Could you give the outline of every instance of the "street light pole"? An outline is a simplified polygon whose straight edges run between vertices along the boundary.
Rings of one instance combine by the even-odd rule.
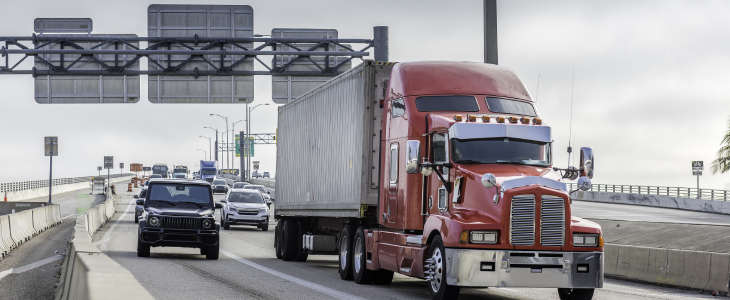
[[[250,112],[254,110],[256,108],[262,105],[269,105],[268,103],[255,105],[249,109],[248,106],[248,101],[246,104],[247,117],[246,115],[247,128],[246,133],[248,138],[247,138],[246,142],[248,146],[247,165],[247,177],[250,181],[250,177],[251,171],[250,172],[251,161],[251,150],[253,142],[251,142],[250,137],[251,136],[250,129]]]
[[[207,152],[205,150],[201,149],[196,149],[204,152],[204,158],[203,158],[204,160],[207,155]]]
[[[238,120],[240,121],[233,122],[232,125],[231,133],[234,143],[233,148],[235,152],[235,149],[240,145],[240,141],[238,144],[235,144],[235,126],[236,124],[241,122],[245,120]],[[231,160],[232,158],[232,162],[231,164],[233,169],[235,169],[235,159],[233,159],[234,155],[232,152]],[[245,137],[240,136],[240,137],[238,138],[242,140]],[[239,151],[241,154],[242,155],[242,151]],[[243,166],[240,167],[243,168]]]
[[[230,170],[230,160],[228,156],[229,147],[228,143],[229,143],[228,133],[227,135],[228,129],[228,118],[218,114],[210,114],[210,116],[218,116],[220,117],[225,121],[226,125],[226,149],[225,147],[226,154],[225,152],[226,158],[226,168]]]
[[[211,138],[210,137],[206,137],[201,135],[201,136],[199,137],[208,139],[209,143],[209,149],[211,152],[208,152],[208,158],[210,162],[210,159],[211,161],[210,156],[212,153]]]
[[[219,148],[218,139],[218,130],[214,128],[210,127],[203,127],[206,128],[211,129],[215,131],[216,136],[215,137],[215,141],[216,149],[215,154],[216,152],[215,159],[216,157],[215,161],[218,161],[218,146]]]

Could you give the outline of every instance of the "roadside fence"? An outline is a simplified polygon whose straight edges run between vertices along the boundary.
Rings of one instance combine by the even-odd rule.
[[[589,191],[596,192],[607,192],[620,193],[637,194],[656,195],[672,197],[691,198],[710,200],[728,201],[728,197],[730,194],[727,190],[702,189],[683,187],[648,186],[628,185],[594,184]],[[569,188],[571,191],[577,189],[577,184],[573,183],[568,183]]]

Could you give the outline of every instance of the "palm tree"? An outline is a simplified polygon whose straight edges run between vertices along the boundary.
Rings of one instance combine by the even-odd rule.
[[[730,129],[727,130],[725,134],[721,143],[721,147],[717,153],[718,158],[712,162],[711,170],[713,174],[719,173],[724,173],[730,171]],[[728,127],[730,128],[730,120]]]

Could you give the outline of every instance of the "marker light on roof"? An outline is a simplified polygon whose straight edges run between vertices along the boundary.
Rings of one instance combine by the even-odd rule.
[[[534,125],[540,125],[542,124],[542,120],[538,118],[534,118],[532,121]]]
[[[510,117],[508,118],[511,123],[516,123],[518,122],[518,118],[516,117]]]
[[[454,118],[454,120],[459,122],[462,121],[462,115],[455,115]]]
[[[528,124],[530,123],[530,119],[525,117],[521,117],[523,118],[520,118],[520,122],[523,124]]]
[[[500,123],[505,123],[505,118],[503,117],[496,117],[497,122]]]
[[[485,122],[490,122],[490,117],[488,116],[482,116],[482,121]]]
[[[467,115],[467,121],[472,122],[476,122],[476,116],[474,115]]]

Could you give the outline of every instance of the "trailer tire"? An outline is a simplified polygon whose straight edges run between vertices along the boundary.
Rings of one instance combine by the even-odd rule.
[[[278,222],[280,223],[275,226],[275,239],[274,241],[275,245],[274,245],[277,259],[282,259],[281,245],[280,238],[281,233],[280,232],[280,226],[279,224],[283,224],[282,222]]]
[[[285,261],[290,261],[294,259],[296,255],[296,235],[297,229],[296,222],[292,220],[285,220],[282,228],[281,237],[280,241],[282,250],[282,259]]]
[[[367,254],[365,234],[365,227],[362,226],[358,227],[355,235],[353,244],[352,265],[354,281],[359,284],[369,284],[373,282],[374,275],[374,271],[366,268],[367,260],[366,258]]]
[[[303,248],[303,236],[308,230],[308,224],[304,221],[298,221],[297,225],[296,248],[296,253],[295,260],[301,262],[305,262],[308,257],[308,250]]]
[[[562,288],[558,288],[558,295],[561,300],[591,300],[593,296],[595,289],[591,288],[578,289]]]
[[[338,270],[340,274],[341,280],[353,280],[352,259],[352,247],[354,232],[354,228],[349,225],[345,225],[342,230],[340,235],[340,239],[338,245],[338,256],[339,266]]]
[[[390,285],[392,282],[394,276],[394,272],[389,270],[381,269],[380,270],[374,272],[373,283],[376,285]]]
[[[441,236],[436,236],[432,241],[429,252],[429,258],[434,260],[433,266],[434,268],[433,280],[429,280],[428,288],[433,300],[449,300],[458,298],[460,290],[460,286],[451,286],[446,281],[446,272],[445,248],[443,244]]]

